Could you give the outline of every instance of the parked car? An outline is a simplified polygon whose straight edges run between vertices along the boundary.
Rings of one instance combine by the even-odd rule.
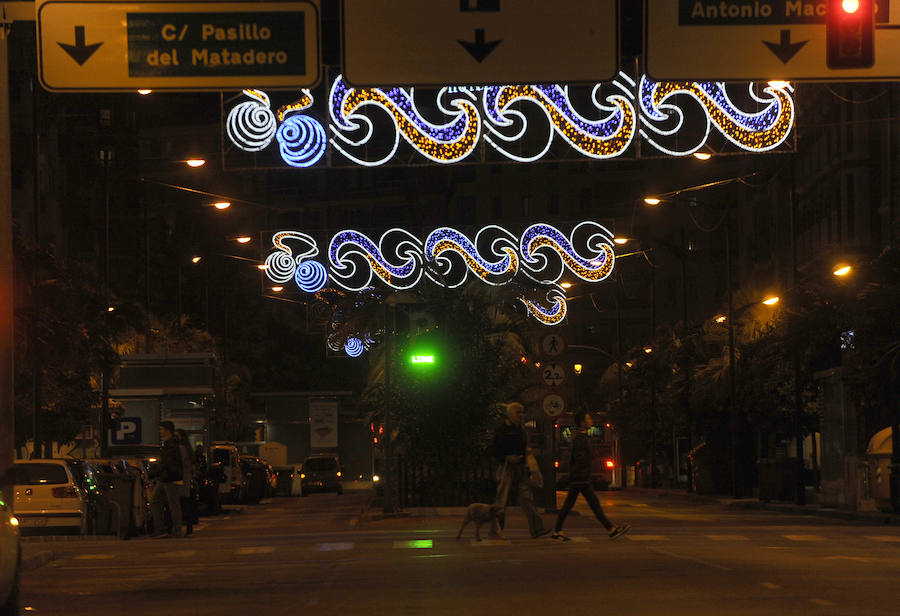
[[[341,482],[341,471],[337,456],[328,454],[319,454],[308,457],[303,464],[300,475],[301,481],[301,496],[306,496],[311,492],[334,492],[339,495],[343,493],[343,488]]]
[[[21,566],[21,554],[18,529],[18,519],[11,514],[9,503],[6,502],[3,492],[0,490],[0,616],[19,616],[19,581]],[[4,485],[7,481],[0,481]]]
[[[247,483],[240,465],[240,458],[236,445],[229,443],[217,442],[212,446],[210,454],[211,467],[216,465],[219,469],[223,480],[219,485],[219,492],[222,501],[235,503],[246,501],[246,495]]]
[[[241,456],[240,461],[243,474],[246,480],[246,489],[245,494],[246,502],[255,503],[259,503],[263,498],[267,496],[269,483],[266,465],[258,458],[250,456]]]
[[[72,469],[68,460],[56,459],[37,459],[33,460],[16,460],[11,471],[14,488],[14,509],[21,529],[40,528],[68,529],[87,534],[91,526],[89,501],[80,484],[83,480],[76,479],[76,471]]]

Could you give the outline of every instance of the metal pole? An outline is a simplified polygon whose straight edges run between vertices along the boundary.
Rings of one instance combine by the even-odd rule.
[[[385,432],[384,436],[385,468],[383,504],[383,514],[394,514],[392,462],[392,429],[390,400],[391,396],[391,366],[393,358],[393,345],[395,333],[395,311],[393,305],[385,304],[385,361],[384,378],[385,384],[384,407],[384,420]]]
[[[621,403],[623,396],[623,372],[622,361],[621,326],[620,293],[620,286],[619,273],[616,271],[615,280],[615,291],[614,296],[615,300],[616,322],[616,350],[617,378],[618,398]],[[618,458],[617,463],[619,467],[621,475],[621,489],[627,488],[627,475],[625,467],[625,457],[624,452],[620,446],[617,453]]]
[[[683,336],[687,338],[689,331],[688,317],[687,272],[687,259],[688,253],[685,229],[682,225],[681,234],[681,281],[683,304]],[[692,422],[691,401],[693,369],[691,357],[687,356],[684,368],[686,373],[685,378],[684,411],[687,428],[687,446],[689,452],[692,447]],[[687,463],[687,492],[693,492],[692,469],[689,457]],[[675,472],[677,477],[679,466],[677,443],[676,438],[675,447]]]
[[[736,434],[737,426],[735,363],[736,357],[734,345],[734,324],[733,295],[732,262],[730,242],[731,226],[731,205],[726,211],[725,245],[726,253],[726,279],[728,299],[728,313],[727,317],[728,327],[729,366],[728,374],[729,382],[730,439],[731,443],[731,496],[737,498],[739,494],[737,487],[737,438]]]
[[[0,19],[0,476],[12,464],[14,457],[14,447],[13,336],[13,257],[12,236],[10,123],[9,104],[8,41],[9,28],[4,11]]]

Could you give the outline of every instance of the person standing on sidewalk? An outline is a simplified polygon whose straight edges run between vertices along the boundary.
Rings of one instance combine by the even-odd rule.
[[[196,502],[196,483],[194,477],[193,456],[190,449],[190,443],[188,435],[184,429],[178,429],[175,434],[179,444],[183,473],[181,503],[183,521],[186,527],[185,535],[191,535],[193,531],[193,526],[198,522]]]
[[[532,491],[528,481],[530,473],[526,461],[527,437],[523,426],[525,414],[523,405],[516,402],[506,405],[507,416],[503,424],[494,431],[493,450],[495,458],[500,466],[498,472],[498,484],[495,503],[505,510],[510,490],[516,491],[517,502],[524,512],[528,521],[529,531],[532,538],[537,538],[548,534],[550,530],[544,528],[543,520],[534,505]]]
[[[150,469],[150,478],[157,480],[151,498],[151,509],[154,527],[153,537],[163,537],[167,536],[182,537],[182,516],[180,499],[183,486],[176,483],[183,480],[183,466],[178,442],[174,434],[174,424],[170,421],[162,421],[159,428],[159,432],[162,443],[160,458]],[[165,531],[165,523],[164,508],[167,504],[170,513],[172,525],[171,533],[167,535]]]
[[[564,503],[559,512],[552,535],[552,539],[569,540],[562,529],[565,519],[573,507],[579,494],[583,494],[596,517],[606,529],[610,538],[614,539],[628,532],[630,525],[626,524],[614,526],[606,517],[591,484],[591,473],[592,453],[587,433],[593,425],[592,417],[584,411],[577,411],[574,416],[576,434],[573,440],[569,468],[569,489]]]

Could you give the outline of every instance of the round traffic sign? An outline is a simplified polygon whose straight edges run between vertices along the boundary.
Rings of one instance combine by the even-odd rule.
[[[541,367],[541,376],[545,384],[552,386],[558,386],[565,382],[566,375],[562,364],[558,362],[548,362]]]
[[[545,335],[541,342],[541,349],[545,355],[553,357],[561,355],[565,351],[566,345],[565,341],[562,336],[556,333]]]
[[[566,405],[565,399],[561,395],[555,394],[548,394],[543,398],[542,405],[542,409],[546,415],[552,418],[560,415],[564,412]]]

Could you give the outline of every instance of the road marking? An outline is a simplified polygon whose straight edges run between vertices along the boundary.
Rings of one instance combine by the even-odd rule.
[[[506,539],[488,539],[480,541],[472,539],[471,544],[475,546],[506,546],[511,545],[510,541]]]
[[[827,560],[847,560],[857,562],[872,562],[873,558],[854,556],[829,556],[824,558]]]
[[[591,540],[586,537],[578,536],[572,536],[574,537],[570,537],[570,541],[574,543],[589,543],[590,541]]]
[[[820,606],[835,606],[836,603],[829,601],[821,599],[815,598],[810,598],[809,601],[814,604]]]
[[[76,556],[73,558],[80,560],[104,560],[111,559],[115,558],[116,554],[85,554]]]
[[[196,555],[198,553],[197,550],[192,550],[177,550],[163,553],[162,556],[177,557],[188,557]]]
[[[706,535],[707,538],[716,541],[749,541],[749,537],[741,535],[725,534],[716,534],[712,535]]]
[[[335,542],[331,543],[323,543],[317,544],[318,551],[343,551],[352,550],[355,544],[352,542]]]
[[[780,585],[770,582],[762,582],[761,585],[763,587],[772,590],[776,590],[782,588]]]
[[[396,541],[393,542],[393,548],[398,549],[429,549],[433,548],[433,541],[430,539],[420,539],[418,540]]]
[[[649,534],[641,535],[630,534],[625,537],[632,541],[667,541],[668,537],[664,535],[651,535]]]
[[[731,571],[732,569],[728,567],[697,558],[681,554],[677,554],[663,549],[650,547],[649,550],[656,553],[679,559],[686,560],[709,567],[724,571]]]
[[[782,536],[792,541],[806,542],[817,541],[823,541],[824,537],[816,535],[804,534],[783,534]]]
[[[236,553],[240,555],[261,554],[271,553],[275,551],[275,548],[271,546],[258,546],[254,547],[243,547],[237,549]]]
[[[900,536],[892,536],[890,535],[886,536],[880,535],[882,536],[866,536],[867,539],[874,541],[881,542],[896,543],[900,543]]]

